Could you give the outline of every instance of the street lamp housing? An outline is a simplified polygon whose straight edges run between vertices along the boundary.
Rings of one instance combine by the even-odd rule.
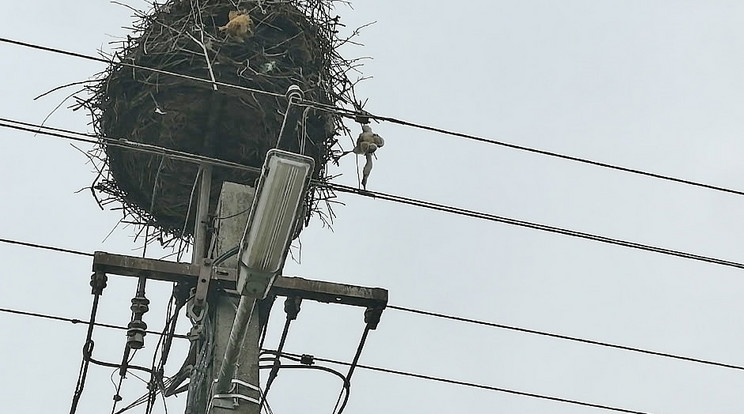
[[[242,295],[259,299],[264,298],[283,265],[292,240],[301,218],[302,204],[305,200],[314,166],[314,160],[310,157],[277,149],[273,149],[268,152],[256,190],[256,194],[240,246],[239,256],[237,289]]]

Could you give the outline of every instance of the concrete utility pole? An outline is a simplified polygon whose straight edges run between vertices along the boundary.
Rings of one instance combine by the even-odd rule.
[[[237,414],[259,414],[259,392],[251,387],[259,384],[258,355],[258,340],[260,334],[258,312],[255,308],[253,314],[248,323],[248,327],[233,375],[247,385],[237,383],[233,393],[213,400],[210,414],[232,413]],[[239,245],[245,229],[255,191],[252,187],[226,182],[222,187],[216,215],[219,219],[216,234],[216,258]],[[213,299],[215,348],[212,358],[212,372],[216,374],[221,366],[240,299],[237,293],[220,292]],[[238,267],[237,254],[223,261],[223,267],[234,269]],[[206,385],[205,395],[210,395],[215,384],[211,381]],[[239,400],[238,395],[254,400]]]
[[[259,389],[259,320],[258,301],[235,293],[239,277],[237,256],[228,257],[227,252],[234,252],[241,242],[255,194],[252,187],[231,183],[223,183],[215,219],[215,230],[211,239],[207,236],[210,219],[208,213],[211,173],[211,166],[201,165],[201,182],[195,226],[195,243],[192,263],[181,263],[96,252],[93,261],[93,271],[103,274],[112,274],[172,282],[194,287],[193,296],[186,312],[194,324],[189,336],[193,338],[191,356],[198,355],[192,363],[186,414],[256,414],[260,412],[261,400]],[[275,276],[268,296],[284,296],[299,303],[302,299],[367,308],[365,338],[369,330],[376,328],[379,315],[387,304],[388,294],[386,290],[289,277]],[[247,330],[240,329],[243,338],[238,338],[236,348],[236,338],[230,338],[236,333],[235,325],[241,325],[242,321],[247,324]],[[250,314],[235,312],[246,307],[237,304],[242,301],[253,301],[255,306],[249,307]],[[198,350],[194,347],[204,338],[208,338],[206,347]],[[367,321],[367,314],[375,314],[374,321]],[[354,364],[358,359],[361,348],[360,344]],[[225,365],[222,361],[237,361]],[[208,256],[214,252],[214,261]],[[347,376],[347,382],[352,372],[352,368]],[[222,384],[215,383],[219,377]]]

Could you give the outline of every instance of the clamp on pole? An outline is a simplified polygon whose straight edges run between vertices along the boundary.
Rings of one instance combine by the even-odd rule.
[[[262,404],[259,400],[241,393],[241,386],[257,392],[260,398],[261,394],[261,389],[257,386],[238,379],[232,379],[230,391],[228,393],[218,394],[214,394],[212,397],[211,405],[222,408],[233,409],[239,406],[241,401],[249,402],[255,404]],[[217,381],[215,378],[214,382],[216,386]]]

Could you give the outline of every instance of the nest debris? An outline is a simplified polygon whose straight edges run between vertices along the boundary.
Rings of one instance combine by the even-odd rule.
[[[87,87],[85,98],[77,96],[77,108],[86,108],[91,114],[93,127],[99,136],[129,140],[207,156],[254,167],[262,166],[267,151],[277,145],[279,132],[288,109],[285,94],[291,85],[300,86],[306,100],[335,107],[350,106],[359,107],[348,74],[358,66],[358,60],[346,60],[337,53],[338,46],[349,41],[338,37],[339,16],[333,16],[331,0],[238,1],[210,0],[168,0],[146,12],[137,12],[133,31],[111,57],[112,64]],[[191,238],[195,213],[194,194],[198,164],[109,145],[102,139],[90,157],[100,161],[99,174],[91,187],[100,207],[113,203],[122,210],[125,222],[149,226],[155,230],[153,236],[163,244]],[[281,148],[313,157],[316,161],[313,180],[328,182],[327,163],[338,160],[337,135],[348,131],[335,113],[306,106],[292,109],[297,113],[288,114]],[[254,185],[257,174],[223,167],[215,167],[212,174],[211,213],[215,209],[222,182],[227,181]],[[328,202],[334,195],[319,185],[311,191],[305,204],[305,226],[312,215],[318,215],[326,223],[334,216]],[[163,71],[269,92],[274,95],[257,93],[167,74]],[[251,24],[237,36],[227,26],[237,15]]]

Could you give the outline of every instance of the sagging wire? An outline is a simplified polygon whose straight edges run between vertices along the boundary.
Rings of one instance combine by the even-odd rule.
[[[274,359],[272,368],[269,374],[267,381],[265,392],[264,392],[259,405],[261,409],[266,401],[267,395],[270,390],[272,384],[278,374],[280,367],[280,355],[284,347],[290,326],[291,322],[296,319],[301,309],[301,304],[302,298],[298,297],[286,297],[284,305],[284,309],[286,314],[286,318],[283,330],[277,350],[277,353]]]
[[[333,410],[333,414],[342,414],[347,406],[350,397],[351,385],[351,379],[359,361],[363,349],[370,331],[377,328],[384,308],[374,307],[367,308],[364,315],[365,327],[353,359],[349,366],[348,372],[344,375],[330,368],[315,365],[314,356],[305,354],[298,357],[283,353],[283,348],[291,320],[296,319],[296,313],[292,314],[295,310],[299,312],[300,299],[288,297],[285,303],[285,312],[287,312],[287,320],[277,350],[262,350],[260,355],[267,354],[275,355],[271,359],[259,358],[259,362],[266,362],[271,361],[272,365],[259,366],[263,369],[271,369],[267,383],[266,390],[262,399],[262,407],[271,385],[279,369],[284,368],[304,368],[321,370],[332,373],[343,380],[343,385]],[[298,365],[289,365],[281,364],[280,358],[284,358],[301,363]],[[290,319],[293,314],[294,318]]]
[[[147,404],[146,413],[151,413],[158,394],[162,396],[165,413],[167,414],[166,391],[166,385],[164,381],[164,368],[168,358],[171,348],[173,336],[174,335],[179,313],[186,301],[186,297],[182,294],[183,288],[176,284],[174,286],[170,301],[169,300],[165,324],[161,335],[153,354],[152,365],[152,371],[148,385]],[[157,356],[160,350],[160,357]]]
[[[70,410],[70,414],[75,414],[81,397],[83,392],[87,376],[88,369],[94,346],[94,342],[92,338],[93,331],[98,308],[99,300],[106,286],[107,281],[107,277],[104,273],[96,272],[92,274],[90,284],[92,289],[91,293],[94,295],[85,343],[82,349],[83,356],[80,367],[76,387],[74,392]]]
[[[330,373],[342,380],[342,394],[344,394],[344,399],[342,405],[345,407],[350,395],[350,381],[345,375],[338,371],[328,367],[315,365],[315,361],[313,356],[305,354],[300,357],[296,357],[290,354],[285,354],[278,350],[262,350],[260,354],[270,354],[275,356],[268,358],[259,358],[259,362],[271,362],[271,365],[259,365],[259,369],[303,369],[316,370]],[[299,363],[297,364],[289,364],[275,363],[282,357]],[[262,407],[269,407],[268,401],[262,401]],[[263,400],[265,400],[265,395],[268,391],[268,387],[266,391],[263,395]]]

